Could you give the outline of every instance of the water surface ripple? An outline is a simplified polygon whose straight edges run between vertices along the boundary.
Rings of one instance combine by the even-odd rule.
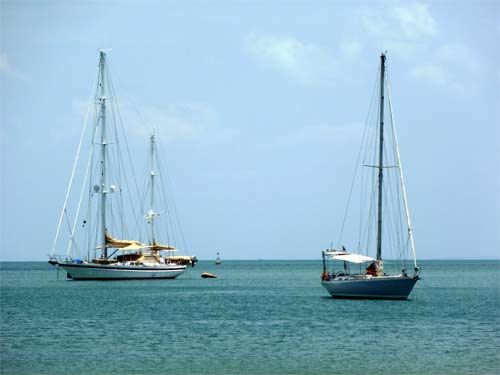
[[[0,263],[1,299],[0,374],[37,374],[41,375],[78,374],[100,375],[181,374],[360,374],[373,373],[398,374],[499,374],[500,368],[499,261],[422,261],[422,277],[408,301],[333,300],[320,285],[321,261],[225,261],[219,268],[211,262],[202,262],[176,280],[69,282],[46,263]],[[201,272],[218,273],[218,279],[200,279]]]

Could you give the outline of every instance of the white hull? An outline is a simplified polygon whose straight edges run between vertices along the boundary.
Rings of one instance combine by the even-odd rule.
[[[96,264],[85,264],[67,263],[63,262],[57,264],[66,271],[73,280],[114,280],[137,279],[173,279],[185,272],[186,266],[182,265],[169,265],[147,266],[137,266],[109,264],[110,265]]]
[[[362,278],[350,277],[341,277],[323,281],[322,284],[328,291],[332,297],[339,298],[355,298],[378,299],[407,299],[419,277],[397,276],[381,276],[379,277],[370,277]]]

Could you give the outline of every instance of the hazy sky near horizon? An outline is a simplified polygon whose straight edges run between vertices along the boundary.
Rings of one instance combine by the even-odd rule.
[[[99,49],[106,47],[122,114],[139,111],[146,122],[156,124],[168,145],[167,156],[177,207],[190,251],[201,259],[214,258],[217,250],[226,259],[320,259],[320,251],[337,241],[381,51],[387,50],[392,95],[414,229],[418,258],[498,258],[500,254],[499,146],[500,20],[499,1],[145,1],[4,1],[0,2],[1,168],[1,260],[44,260],[50,251],[78,141],[85,106],[94,83]],[[145,142],[137,133],[135,142]]]

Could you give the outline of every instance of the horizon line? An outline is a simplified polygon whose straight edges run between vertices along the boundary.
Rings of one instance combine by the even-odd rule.
[[[221,259],[221,261],[321,261],[321,258],[268,258],[238,259]],[[500,257],[483,257],[479,258],[424,258],[418,260],[420,261],[462,261],[483,260],[500,261]],[[0,263],[15,262],[45,262],[48,260],[39,260],[41,259],[33,260],[1,260],[0,258]],[[204,259],[199,259],[199,261],[215,261],[215,258],[206,258]],[[388,261],[394,261],[397,259],[385,259]]]

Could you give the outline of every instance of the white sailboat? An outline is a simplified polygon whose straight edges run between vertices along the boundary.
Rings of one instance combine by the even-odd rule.
[[[155,168],[156,151],[155,134],[151,136],[150,151],[149,192],[149,208],[144,216],[148,228],[142,231],[137,208],[131,195],[133,183],[129,180],[134,180],[138,196],[139,192],[133,171],[130,152],[128,160],[132,169],[124,171],[125,160],[118,151],[124,144],[128,152],[128,146],[125,134],[117,124],[119,116],[118,109],[110,103],[113,99],[113,90],[106,61],[106,51],[100,51],[99,70],[95,96],[95,107],[94,126],[91,135],[89,158],[85,173],[80,176],[82,189],[76,208],[68,205],[74,179],[78,178],[77,168],[86,128],[86,120],[59,222],[49,263],[62,268],[74,280],[152,279],[174,279],[186,270],[185,259],[173,259],[172,252],[176,251],[174,246],[158,244],[157,239],[157,230],[155,222],[160,214],[155,209],[155,177],[159,175]],[[62,223],[67,221],[69,242],[65,256],[55,254],[60,242]],[[148,241],[116,239],[110,233],[117,233],[124,239],[135,223],[137,238],[145,237]],[[73,225],[69,221],[70,211],[74,214]],[[73,256],[77,250],[85,255],[79,257]],[[193,265],[196,257],[187,257]],[[84,202],[85,193],[88,193],[88,202]],[[99,151],[98,157],[94,151],[97,147]]]
[[[365,189],[370,198],[370,202],[366,207],[361,204],[360,208],[368,208],[369,213],[365,217],[361,217],[358,238],[358,246],[364,247],[367,254],[371,243],[371,238],[376,237],[376,257],[371,257],[366,254],[350,253],[343,246],[339,251],[332,248],[322,251],[323,265],[322,284],[334,298],[369,298],[392,299],[407,299],[414,286],[419,278],[419,268],[417,264],[415,253],[413,235],[407,201],[405,187],[392,111],[392,106],[389,95],[389,106],[391,126],[391,133],[387,134],[386,138],[393,141],[392,159],[387,155],[384,125],[384,110],[385,86],[389,94],[389,88],[386,75],[386,56],[382,53],[380,67],[380,90],[378,118],[378,128],[368,142],[375,146],[375,152],[369,154],[371,159],[371,164],[375,164],[377,157],[379,162],[374,165],[365,164],[364,167],[372,168],[371,177],[361,180],[367,185],[373,180],[372,189]],[[404,257],[396,261],[397,272],[390,273],[382,258],[382,236],[385,232],[392,241],[394,250]],[[408,275],[405,255],[408,251],[409,247],[413,256],[413,275]],[[395,171],[395,185],[389,186],[384,177],[388,170]],[[385,208],[399,208],[404,207],[404,214],[395,214],[391,217]],[[384,220],[399,227],[395,230],[383,229]],[[384,194],[391,194],[391,199],[384,198]],[[397,231],[406,225],[406,230]],[[354,273],[351,268],[358,268]],[[376,234],[371,236],[376,229]],[[383,245],[386,250],[388,245]]]

